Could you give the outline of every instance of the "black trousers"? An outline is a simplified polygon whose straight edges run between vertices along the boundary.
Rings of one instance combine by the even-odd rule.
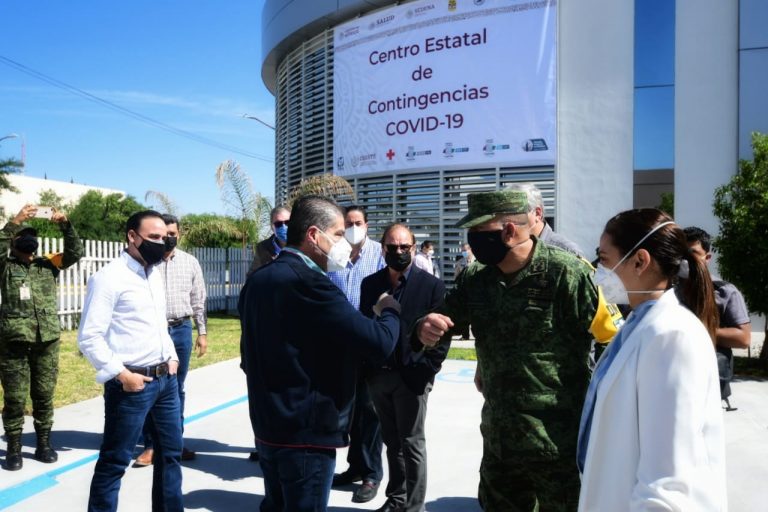
[[[387,449],[387,458],[389,473],[389,480],[386,490],[386,495],[389,500],[402,505],[407,512],[422,512],[424,508],[427,479],[427,458],[425,434],[425,424],[428,395],[432,385],[428,384],[424,394],[417,395],[407,387],[399,373],[394,370],[383,370],[368,377],[369,390],[381,424],[382,437]]]
[[[381,429],[364,377],[360,376],[357,382],[355,404],[350,434],[350,443],[347,458],[349,465],[349,471],[355,474],[359,474],[365,480],[370,480],[380,483],[383,477],[382,456],[382,442]]]

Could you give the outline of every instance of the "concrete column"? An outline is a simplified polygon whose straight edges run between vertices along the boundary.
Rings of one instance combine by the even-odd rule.
[[[711,211],[715,188],[727,182],[737,169],[738,149],[738,16],[739,2],[716,0],[677,0],[675,36],[675,161],[674,165],[675,217],[680,226],[696,225],[715,235],[719,224]]]
[[[579,0],[558,2],[558,87],[557,102],[558,124],[558,152],[555,172],[556,190],[556,230],[576,242],[589,256],[597,245],[605,222],[616,213],[632,207],[633,193],[634,20],[634,2],[609,0]]]

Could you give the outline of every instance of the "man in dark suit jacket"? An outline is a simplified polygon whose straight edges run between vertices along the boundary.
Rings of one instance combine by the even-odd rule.
[[[335,463],[335,449],[348,445],[348,434],[358,368],[361,359],[381,363],[393,350],[399,335],[399,304],[390,296],[385,296],[377,305],[383,313],[375,320],[362,316],[325,274],[328,269],[346,265],[352,248],[344,238],[344,222],[341,210],[332,200],[318,196],[306,196],[297,200],[293,208],[286,246],[276,260],[252,273],[241,293],[238,307],[241,319],[243,352],[252,425],[259,444],[260,461],[265,483],[265,496],[260,508],[262,512],[306,512],[326,509]]]
[[[382,245],[387,267],[364,279],[361,286],[361,312],[372,319],[379,310],[376,302],[383,293],[392,293],[401,305],[401,325],[399,342],[393,353],[383,365],[369,366],[368,375],[369,388],[381,425],[383,440],[387,447],[389,481],[386,490],[387,500],[379,512],[423,512],[426,493],[427,465],[425,426],[428,395],[434,382],[434,378],[447,354],[450,345],[439,345],[432,349],[415,351],[411,348],[410,333],[417,320],[443,303],[445,292],[443,281],[411,264],[415,249],[415,238],[408,228],[401,224],[394,224],[387,229],[382,238]]]
[[[270,211],[270,226],[273,232],[271,236],[256,245],[254,258],[250,267],[247,273],[249,275],[259,268],[274,260],[286,245],[288,225],[291,209],[283,205],[278,205]]]

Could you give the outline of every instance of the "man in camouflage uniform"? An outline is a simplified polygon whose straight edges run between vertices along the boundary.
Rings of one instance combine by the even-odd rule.
[[[22,227],[22,222],[35,216],[37,208],[27,204],[0,232],[0,290],[3,299],[0,308],[0,378],[4,391],[4,404],[2,416],[7,441],[6,470],[18,470],[22,468],[21,439],[27,395],[32,394],[34,425],[37,435],[36,460],[50,464],[58,459],[50,444],[50,433],[53,421],[53,399],[58,370],[60,328],[56,295],[56,279],[60,271],[76,263],[82,255],[83,249],[74,229],[63,213],[54,212],[51,220],[59,224],[65,240],[64,252],[43,257],[34,256],[38,246],[36,231],[30,227]]]
[[[575,462],[580,413],[590,377],[588,358],[592,338],[610,339],[616,331],[615,322],[619,321],[616,310],[598,306],[598,290],[592,281],[590,267],[571,254],[541,242],[530,233],[533,221],[525,193],[520,190],[469,194],[469,212],[456,226],[469,228],[468,240],[480,265],[472,265],[462,273],[442,308],[422,319],[417,328],[418,337],[426,345],[432,346],[471,325],[476,338],[478,364],[475,382],[485,399],[482,414],[483,457],[480,470],[479,501],[484,510],[509,512],[524,511],[571,511],[577,508],[580,484]]]

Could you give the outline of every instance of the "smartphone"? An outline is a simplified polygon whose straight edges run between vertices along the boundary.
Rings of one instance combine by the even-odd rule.
[[[35,218],[40,218],[51,219],[53,214],[53,208],[48,206],[37,206],[37,210],[35,214]]]

